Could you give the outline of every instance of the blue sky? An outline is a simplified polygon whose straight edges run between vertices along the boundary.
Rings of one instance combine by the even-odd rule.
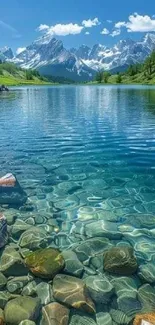
[[[24,48],[42,34],[50,34],[58,38],[63,40],[64,44],[67,48],[73,47],[77,47],[82,44],[87,44],[89,47],[96,43],[101,43],[110,46],[115,43],[117,43],[119,39],[123,39],[129,37],[133,39],[139,39],[143,36],[145,32],[149,32],[155,31],[155,5],[154,0],[149,0],[145,1],[139,0],[131,0],[129,1],[119,0],[48,0],[7,0],[0,3],[0,47],[7,45],[13,48],[14,52],[18,48]]]

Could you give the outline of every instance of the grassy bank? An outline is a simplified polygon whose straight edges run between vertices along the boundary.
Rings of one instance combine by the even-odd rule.
[[[0,85],[3,84],[7,86],[29,85],[41,85],[52,84],[52,82],[50,82],[45,78],[44,78],[35,70],[26,70],[22,69],[11,63],[1,63],[0,66]]]

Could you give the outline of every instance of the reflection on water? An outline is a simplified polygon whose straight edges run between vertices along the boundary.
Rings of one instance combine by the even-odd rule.
[[[82,270],[77,276],[88,280],[87,284],[90,294],[96,305],[97,317],[93,319],[86,315],[86,321],[80,322],[80,314],[72,315],[70,323],[87,324],[91,319],[92,324],[106,324],[105,311],[110,324],[129,324],[136,314],[154,312],[155,304],[155,269],[154,265],[155,257],[155,237],[154,233],[155,211],[155,93],[154,87],[128,86],[60,86],[58,87],[36,87],[13,89],[8,96],[0,97],[0,177],[9,171],[16,175],[20,184],[28,196],[27,204],[18,209],[6,206],[2,207],[7,217],[16,213],[17,220],[23,220],[27,223],[44,230],[48,239],[48,245],[57,247],[62,251],[69,248],[76,253],[79,260],[83,263]],[[102,251],[116,247],[120,250],[122,246],[126,248],[127,270],[121,263],[121,258],[118,253],[119,267],[113,270],[112,257],[108,257],[108,263],[101,258],[101,245]],[[94,298],[93,293],[96,283],[94,277],[90,282],[87,277],[91,275],[96,277],[103,274],[103,267],[108,287],[109,280],[112,286],[110,293],[100,285],[100,296]],[[11,233],[10,241],[21,245],[21,235],[26,228],[16,236]],[[136,259],[134,263],[130,252],[129,247],[133,248]],[[99,245],[99,238],[108,242]],[[31,245],[27,243],[23,248],[30,249]],[[75,276],[74,272],[70,270],[69,274]],[[103,295],[107,300],[103,305]],[[148,301],[150,291],[152,298]],[[90,243],[85,246],[87,239]],[[121,319],[126,316],[124,323]]]

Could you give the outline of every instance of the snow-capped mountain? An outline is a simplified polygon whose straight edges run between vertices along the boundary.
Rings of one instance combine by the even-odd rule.
[[[62,41],[55,39],[48,35],[46,35],[38,39],[29,46],[22,52],[11,60],[24,68],[30,68],[37,69],[44,75],[50,75],[63,77],[78,81],[82,80],[86,81],[92,79],[96,72],[97,71],[102,69],[116,71],[122,70],[131,64],[139,63],[143,62],[148,55],[155,49],[155,34],[149,33],[144,36],[142,40],[137,42],[130,39],[120,41],[114,46],[110,48],[100,44],[96,44],[91,48],[85,45],[80,46],[78,49],[72,48],[68,50],[64,48]]]
[[[94,76],[94,71],[90,68],[79,58],[74,54],[64,48],[62,41],[52,38],[48,36],[43,36],[34,42],[29,46],[22,52],[16,56],[13,60],[13,62],[18,64],[23,68],[30,68],[37,69],[43,74],[47,76],[51,75],[54,76],[61,76],[75,80],[89,80]]]
[[[14,56],[13,53],[12,49],[8,47],[3,47],[5,48],[1,48],[0,51],[0,55],[1,59],[5,60],[9,59],[13,59]]]

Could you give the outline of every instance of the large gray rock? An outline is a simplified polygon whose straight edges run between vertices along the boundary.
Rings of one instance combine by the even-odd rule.
[[[83,264],[81,263],[76,254],[72,250],[62,251],[62,255],[65,261],[65,267],[64,272],[71,275],[79,277],[81,277],[83,272],[84,268]]]
[[[25,320],[29,320],[36,321],[40,313],[40,310],[41,306],[40,301],[38,298],[24,297],[21,296],[17,298],[9,301],[5,307],[4,312],[6,323],[9,325],[19,325],[21,321]]]
[[[97,304],[106,304],[110,301],[111,297],[114,293],[114,288],[111,284],[106,276],[103,276],[100,275],[96,276],[89,276],[85,279],[85,283],[91,298]]]
[[[44,248],[47,246],[48,242],[48,240],[46,232],[42,229],[38,227],[31,227],[31,228],[24,232],[20,237],[19,242],[19,246],[22,248],[27,248],[31,250],[35,250],[40,248]]]
[[[36,287],[36,292],[39,299],[40,297],[41,303],[42,305],[46,305],[49,304],[49,303],[54,301],[53,297],[52,286],[48,283],[43,282],[39,283]]]
[[[69,313],[70,313],[69,309],[62,305],[56,302],[55,302],[43,307],[42,312],[42,316],[41,325],[68,325],[69,321]]]
[[[89,313],[95,313],[95,306],[86,289],[84,282],[80,279],[71,276],[60,274],[55,277],[53,281],[53,294],[55,299],[61,303],[65,304],[70,307],[85,311]]]
[[[74,250],[76,253],[78,257],[81,262],[85,262],[87,260],[91,257],[95,256],[98,254],[102,253],[106,250],[112,247],[112,245],[109,240],[110,239],[100,237],[96,237],[88,240],[82,241]]]
[[[31,228],[32,228],[32,226],[24,222],[23,220],[17,219],[12,227],[11,233],[13,236],[13,237],[18,239],[22,233]]]
[[[86,224],[85,229],[86,236],[91,237],[105,237],[111,239],[121,239],[122,237],[122,233],[118,230],[117,225],[117,223],[114,223],[103,220],[99,220],[91,223]]]
[[[18,252],[13,248],[8,246],[9,247],[6,247],[2,255],[0,262],[0,271],[5,274],[3,275],[10,276],[16,276],[27,275],[28,271],[28,270],[23,260]]]

